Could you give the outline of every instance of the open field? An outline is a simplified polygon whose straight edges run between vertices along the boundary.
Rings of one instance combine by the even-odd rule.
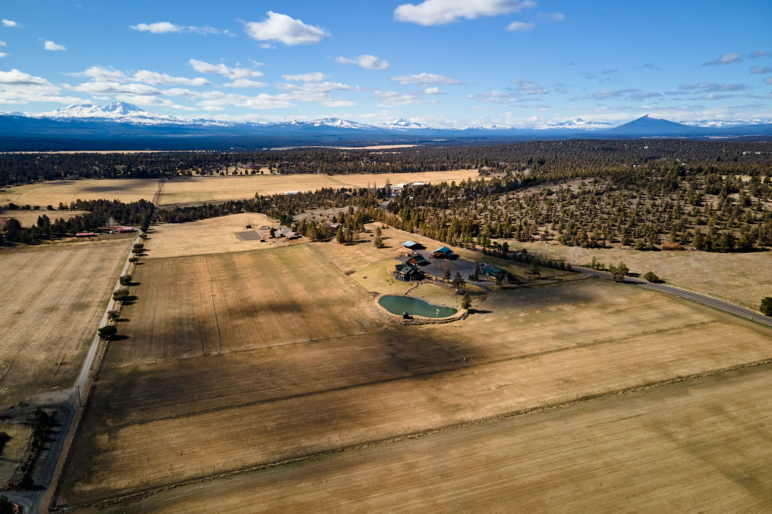
[[[126,309],[125,317],[132,319],[119,330],[129,338],[111,346],[85,430],[76,447],[76,458],[65,483],[64,498],[69,501],[96,499],[227,472],[413,434],[580,399],[772,358],[772,331],[693,304],[648,291],[595,280],[550,287],[492,293],[483,307],[486,312],[449,325],[405,327],[346,333],[344,323],[331,330],[329,321],[340,314],[353,292],[338,286],[321,288],[313,284],[295,284],[279,266],[292,264],[288,254],[297,253],[312,271],[316,265],[311,248],[301,247],[266,252],[148,262],[138,274],[140,302]],[[268,326],[247,330],[263,289],[272,290],[281,282],[280,296],[297,290],[279,305],[297,304],[294,313],[304,321],[293,327],[276,314],[280,327]],[[209,289],[196,284],[208,281],[207,271],[188,264],[221,261],[213,270],[216,309],[222,331],[239,332],[240,337],[222,336],[223,356],[205,356],[219,350],[215,327],[191,324],[191,312],[204,312]],[[368,314],[365,298],[358,305],[357,323]],[[166,277],[175,273],[189,278],[185,285]],[[158,305],[173,305],[171,298],[181,299],[175,308],[159,310]],[[305,342],[302,333],[313,324],[314,334]],[[231,260],[239,258],[251,260],[257,265]],[[225,293],[237,284],[244,290]],[[282,258],[264,262],[272,253]],[[230,270],[250,269],[250,275]],[[305,274],[312,281],[317,271]]]
[[[244,213],[179,224],[165,224],[154,226],[149,234],[152,251],[148,252],[148,259],[215,254],[266,249],[273,249],[279,246],[302,243],[305,239],[289,241],[283,238],[269,240],[269,230],[262,230],[263,226],[279,229],[279,223],[260,213]],[[251,225],[253,230],[264,236],[265,242],[242,240],[237,233],[247,230],[246,225]]]
[[[643,274],[650,270],[670,284],[693,291],[702,293],[758,311],[761,298],[772,295],[772,252],[730,253],[714,253],[691,251],[667,251],[647,252],[618,249],[574,249],[578,254],[576,264],[588,264],[594,256],[607,265],[624,261],[632,272]],[[569,254],[571,249],[561,246],[550,246],[550,255],[554,258],[559,255],[570,261]],[[543,252],[543,247],[538,244],[526,245],[532,251]],[[509,243],[516,248],[523,248],[523,243]]]
[[[304,463],[168,490],[133,504],[124,504],[106,511],[128,513],[204,514],[215,511],[258,513],[265,512],[517,512],[540,513],[634,512],[765,512],[772,509],[772,446],[768,443],[772,436],[772,375],[766,365],[577,404],[572,406],[399,442],[360,449]]]
[[[221,352],[228,352],[363,333],[380,329],[383,325],[368,309],[371,297],[306,245],[262,251],[165,259],[148,259],[137,270],[133,279],[141,285],[131,289],[139,298],[136,304],[124,307],[122,317],[132,321],[119,324],[119,333],[128,336],[128,342],[111,345],[108,362],[122,365],[159,359],[174,359]],[[153,237],[149,245],[153,253]]]
[[[118,200],[128,203],[142,199],[152,201],[157,190],[159,181],[155,179],[100,179],[98,180],[66,180],[26,185],[8,188],[0,194],[0,204],[14,203],[18,205],[28,205],[45,207],[49,204],[56,208],[61,202],[68,205],[77,199],[86,200],[95,200],[99,199]]]
[[[4,489],[12,477],[15,470],[21,462],[24,456],[26,448],[32,434],[32,428],[26,425],[0,422],[0,489]]]
[[[60,246],[56,249],[28,251],[24,249],[0,252],[0,299],[0,324],[3,328],[0,340],[0,396],[3,402],[0,408],[6,408],[22,398],[56,387],[71,386],[79,370],[83,356],[96,330],[98,321],[103,313],[128,252],[130,241],[125,240],[117,242],[79,245],[71,247]]]
[[[160,201],[161,205],[184,203],[247,199],[252,198],[258,192],[262,195],[282,194],[287,191],[312,191],[323,188],[347,188],[372,186],[376,184],[383,186],[387,179],[394,185],[407,182],[433,183],[447,181],[459,181],[478,177],[478,170],[454,170],[456,171],[407,173],[327,175],[317,174],[266,175],[250,175],[238,176],[181,178],[165,181]]]

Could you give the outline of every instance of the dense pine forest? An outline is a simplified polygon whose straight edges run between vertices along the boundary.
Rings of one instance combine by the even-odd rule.
[[[478,167],[481,177],[457,183],[408,187],[393,197],[389,189],[326,189],[292,196],[278,195],[203,205],[155,209],[151,203],[78,202],[62,207],[90,211],[65,222],[43,214],[36,228],[6,227],[6,239],[26,241],[98,227],[108,215],[123,224],[178,223],[247,211],[266,213],[315,241],[338,237],[350,241],[366,222],[379,221],[454,245],[497,250],[501,239],[554,242],[569,246],[596,247],[622,246],[642,250],[689,248],[704,251],[747,251],[772,247],[772,144],[660,140],[656,141],[580,141],[540,142],[486,147],[420,148],[391,153],[347,152],[328,150],[277,152],[261,154],[188,154],[84,156],[49,156],[54,160],[91,159],[102,164],[93,171],[119,165],[106,163],[133,161],[122,165],[123,173],[165,163],[155,170],[162,175],[191,166],[199,170],[234,165],[267,166],[284,173],[309,172],[314,165],[332,172],[437,170]],[[293,217],[308,211],[344,207],[333,219],[311,217],[295,222]],[[33,164],[43,156],[18,155],[4,157]],[[328,227],[331,221],[343,224],[340,230]],[[32,236],[23,237],[24,230],[33,231]]]
[[[565,141],[545,141],[486,146],[426,146],[379,151],[371,150],[304,149],[250,153],[219,153],[69,154],[0,154],[0,186],[74,177],[87,178],[149,178],[188,175],[220,175],[270,173],[292,174],[305,173],[335,174],[416,172],[483,168],[485,173],[529,171],[536,175],[544,174],[567,177],[590,173],[603,173],[625,167],[663,165],[676,162],[696,170],[710,168],[722,174],[762,174],[772,168],[772,142],[739,143],[681,140],[569,140]]]

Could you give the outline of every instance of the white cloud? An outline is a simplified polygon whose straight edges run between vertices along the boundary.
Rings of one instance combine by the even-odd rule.
[[[526,32],[531,30],[534,28],[534,24],[530,22],[527,23],[523,22],[513,21],[515,22],[510,23],[506,29],[507,31],[518,32]]]
[[[475,95],[471,94],[467,95],[467,98],[474,99],[484,103],[508,104],[521,102],[534,101],[537,99],[533,98],[523,98],[523,95],[515,92],[504,92],[493,90],[489,93]]]
[[[0,58],[4,57],[8,54],[1,52],[0,53]]]
[[[764,50],[758,50],[751,53],[751,58],[757,58],[764,57],[768,55],[770,53]]]
[[[5,42],[0,40],[0,46],[4,46],[3,47],[7,46]]]
[[[52,41],[48,40],[49,41],[45,41],[44,48],[45,50],[54,51],[61,51],[66,50],[66,47],[62,45],[59,45]]]
[[[772,73],[772,67],[754,67],[750,70],[752,74],[761,74]]]
[[[442,90],[438,87],[429,87],[424,90],[424,93],[428,95],[442,95],[447,94],[446,92]]]
[[[654,92],[650,92],[642,91],[644,92],[639,92],[631,94],[630,96],[630,100],[641,101],[664,96],[662,94]]]
[[[325,80],[329,77],[320,72],[313,72],[311,73],[291,75],[282,75],[282,79],[283,78],[288,81],[315,82],[320,82]]]
[[[82,103],[84,99],[72,97],[63,97],[58,94],[62,89],[52,84],[48,80],[25,73],[17,69],[12,69],[11,71],[5,72],[0,71],[0,103],[5,104],[26,104],[32,102],[55,102],[68,104],[75,103]]]
[[[232,106],[254,109],[276,109],[294,107],[290,100],[289,95],[285,94],[278,95],[260,94],[256,96],[249,96],[233,94],[226,94],[219,91],[210,91],[202,95],[203,100],[197,104],[204,110],[210,111],[223,110],[228,106]]]
[[[397,76],[391,77],[391,80],[399,83],[403,85],[415,84],[430,85],[428,84],[445,85],[455,85],[463,83],[459,79],[435,74],[422,73],[417,75]]]
[[[293,101],[308,102],[315,102],[325,106],[334,107],[355,105],[355,102],[339,98],[334,100],[330,95],[331,91],[362,91],[361,88],[340,83],[324,82],[307,82],[301,85],[291,84],[277,84],[279,88],[290,91],[288,98]]]
[[[185,110],[196,110],[195,108],[178,105],[167,99],[162,99],[155,96],[131,95],[116,95],[117,100],[144,106],[159,106]]]
[[[764,80],[765,83],[769,85],[772,85],[772,78],[768,78]]]
[[[131,29],[143,32],[150,32],[155,34],[170,33],[177,33],[185,31],[185,27],[166,22],[158,22],[149,24],[141,23],[134,26],[130,26]]]
[[[151,86],[140,84],[123,84],[119,82],[111,81],[94,81],[81,84],[77,86],[66,86],[69,90],[84,92],[94,94],[123,94],[144,95],[148,96],[161,94],[160,90]]]
[[[142,32],[148,32],[156,34],[190,32],[200,34],[202,35],[228,33],[227,29],[224,31],[211,27],[201,27],[176,25],[169,22],[158,22],[149,24],[141,23],[130,27],[130,29]]]
[[[747,90],[748,86],[741,84],[725,83],[721,84],[709,83],[700,83],[696,84],[687,83],[680,85],[680,89],[685,90],[701,90],[704,92],[734,92]]]
[[[223,64],[212,64],[197,60],[191,59],[188,64],[197,71],[202,73],[219,74],[232,80],[256,78],[263,76],[262,72],[253,69],[236,67],[237,68],[231,68]]]
[[[481,17],[511,14],[536,5],[533,1],[529,0],[426,0],[418,5],[406,4],[398,6],[394,12],[394,19],[398,21],[415,23],[426,26],[447,24],[463,19],[475,19]]]
[[[725,65],[742,62],[742,53],[725,53],[718,59],[714,61],[704,63],[702,66],[708,66]]]
[[[84,71],[70,74],[73,76],[82,76],[89,77],[97,81],[122,80],[127,79],[124,73],[113,68],[106,68],[99,66],[93,66]]]
[[[237,88],[265,87],[269,84],[264,82],[254,81],[247,79],[237,79],[232,82],[223,84],[224,87]]]
[[[395,105],[410,105],[419,104],[436,103],[436,100],[429,100],[425,98],[420,94],[414,92],[403,94],[391,91],[385,91],[377,90],[372,94],[382,103],[378,104],[382,106]]]
[[[201,97],[202,93],[183,88],[172,88],[170,89],[162,90],[163,96],[181,97],[196,98]]]
[[[539,13],[539,16],[550,19],[550,20],[555,21],[563,21],[565,20],[565,16],[563,14],[556,12],[552,13]]]
[[[2,18],[2,22],[3,26],[8,27],[20,27],[20,25],[16,22],[11,20],[3,19]]]
[[[620,98],[624,96],[625,94],[639,92],[635,89],[624,89],[626,90],[613,91],[609,91],[605,90],[597,91],[591,95],[577,96],[571,99],[573,101],[590,99],[601,100]]]
[[[377,58],[376,56],[365,54],[352,59],[341,57],[335,58],[336,62],[344,64],[354,64],[366,69],[375,70],[384,70],[390,68],[390,62]]]
[[[195,86],[201,86],[211,84],[209,80],[200,77],[192,79],[183,77],[174,77],[164,73],[153,72],[146,70],[140,70],[134,74],[133,79],[135,81],[142,82],[153,85],[170,85],[177,84]]]
[[[319,43],[324,37],[328,37],[332,34],[322,28],[304,24],[301,20],[292,18],[289,16],[269,11],[267,14],[268,18],[261,22],[254,22],[246,23],[245,29],[250,38],[260,41],[278,41],[290,46],[302,44],[314,44]]]
[[[700,97],[700,99],[705,100],[712,100],[710,101],[726,99],[731,98],[733,98],[737,95],[715,95],[711,93],[710,93]]]
[[[550,91],[542,86],[536,83],[526,80],[522,80],[512,79],[511,82],[517,86],[514,92],[521,95],[542,95],[546,94]]]

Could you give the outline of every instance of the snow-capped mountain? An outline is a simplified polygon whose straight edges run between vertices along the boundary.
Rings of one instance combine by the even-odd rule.
[[[333,117],[324,117],[326,118],[302,122],[292,122],[296,124],[303,124],[316,127],[326,126],[331,127],[351,129],[372,129],[372,126],[355,122],[340,119]]]
[[[98,120],[105,120],[145,125],[168,124],[182,125],[197,124],[220,126],[228,126],[228,123],[206,119],[194,119],[163,114],[159,114],[148,112],[131,103],[117,101],[102,107],[93,103],[74,104],[64,108],[49,112],[24,115],[28,117],[62,120],[79,120],[83,119]]]
[[[609,124],[600,122],[586,121],[581,118],[576,118],[576,119],[558,123],[547,125],[543,128],[558,129],[594,130],[600,130],[612,128],[614,126]]]
[[[426,129],[431,127],[416,122],[412,122],[403,118],[400,118],[393,121],[382,124],[381,127],[389,129]]]

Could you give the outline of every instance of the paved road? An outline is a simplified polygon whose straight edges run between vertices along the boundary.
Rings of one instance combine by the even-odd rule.
[[[680,297],[750,320],[772,328],[772,317],[768,317],[754,311],[705,295],[681,289],[676,287],[663,284],[650,283],[644,280],[631,277],[625,277],[625,283],[635,284],[640,287],[658,291]],[[612,278],[610,273],[575,266],[573,269],[582,273],[588,276],[594,276],[605,279],[611,280]]]
[[[89,377],[89,373],[97,353],[100,340],[99,334],[96,332],[77,379],[71,388],[42,394],[30,401],[30,409],[43,408],[53,408],[66,415],[61,427],[50,449],[43,458],[37,464],[37,487],[34,491],[18,492],[1,492],[10,499],[22,505],[25,514],[29,513],[36,514],[46,509],[45,502],[50,501],[49,490],[54,478],[54,473],[63,450],[76,410],[81,408],[81,391],[85,390]],[[115,309],[115,303],[111,298],[105,311],[98,325],[101,328],[107,324],[108,312]],[[130,250],[120,275],[127,275],[131,265],[129,260],[134,254]],[[138,229],[138,235],[133,244],[139,243],[142,232]],[[119,290],[122,286],[118,282],[113,290]]]

